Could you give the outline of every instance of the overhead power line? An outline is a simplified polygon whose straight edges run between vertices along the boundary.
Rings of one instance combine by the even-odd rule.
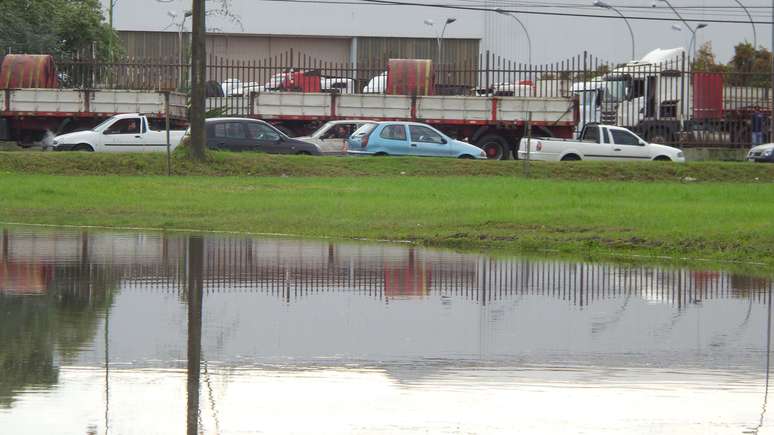
[[[501,8],[504,12],[520,14],[578,17],[590,18],[623,19],[653,21],[675,21],[675,18],[638,16],[587,14],[557,12],[533,11]],[[367,3],[382,4],[400,6],[428,7],[433,8],[463,10],[467,10],[497,13],[495,9],[481,7],[465,6],[452,6],[440,4],[429,4],[406,1],[390,0],[360,0]],[[741,24],[749,24],[750,20],[725,20],[698,18],[686,18],[686,21],[692,21],[710,23]],[[755,24],[772,24],[772,21],[754,21]]]
[[[360,5],[402,6],[434,8],[452,10],[462,10],[497,13],[496,9],[464,5],[422,3],[394,0],[360,0],[356,1],[334,0],[256,0],[259,1],[285,3],[298,3],[322,5],[327,4]],[[675,17],[666,17],[618,15],[610,15],[582,13],[539,11],[533,11],[521,9],[512,9],[498,8],[505,12],[517,14],[587,18],[614,19],[624,19],[644,21],[658,21],[671,22],[675,21]],[[726,24],[750,24],[749,20],[714,19],[703,17],[687,17],[685,21]],[[752,21],[756,24],[772,24],[772,21]]]

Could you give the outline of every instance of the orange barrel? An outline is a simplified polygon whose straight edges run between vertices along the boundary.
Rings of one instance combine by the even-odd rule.
[[[8,54],[4,56],[0,70],[0,89],[39,88],[54,88],[58,87],[58,81],[53,56],[46,55]]]
[[[387,85],[387,94],[394,95],[433,95],[435,84],[432,61],[427,59],[390,59],[388,64]]]

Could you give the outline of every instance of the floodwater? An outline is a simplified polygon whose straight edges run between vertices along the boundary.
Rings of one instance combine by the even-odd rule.
[[[768,280],[712,271],[483,256],[388,245],[250,238],[233,236],[195,236],[4,228],[0,253],[0,434],[366,434],[745,433],[768,433],[774,425],[767,412],[772,283]]]

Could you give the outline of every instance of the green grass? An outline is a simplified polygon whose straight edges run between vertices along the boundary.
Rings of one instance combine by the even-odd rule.
[[[206,163],[195,163],[188,159],[174,156],[172,163],[173,174],[180,175],[240,176],[324,176],[328,177],[351,176],[498,176],[519,177],[523,175],[522,161],[468,161],[451,159],[423,158],[365,158],[282,156],[253,153],[212,153],[212,159]],[[679,181],[687,178],[699,181],[762,182],[774,182],[774,165],[764,164],[721,162],[692,162],[684,165],[665,162],[579,162],[567,163],[531,162],[530,178],[544,179],[587,180]],[[166,175],[166,157],[162,154],[56,153],[50,152],[1,152],[0,157],[0,172],[63,175]]]
[[[555,251],[561,254],[597,256],[639,254],[765,263],[762,270],[774,270],[774,183],[709,183],[529,180],[517,177],[409,177],[405,176],[271,177],[56,176],[8,173],[0,175],[0,221],[11,222],[205,230],[222,230],[352,238],[410,240],[426,245],[510,253]],[[361,163],[391,170],[424,167],[424,160],[367,159]],[[283,161],[272,159],[266,160],[285,167],[311,162],[321,165],[348,165],[356,159],[324,159],[302,158]],[[513,166],[514,162],[492,165],[487,162],[460,162],[483,168]],[[437,160],[427,160],[429,166],[437,165]]]

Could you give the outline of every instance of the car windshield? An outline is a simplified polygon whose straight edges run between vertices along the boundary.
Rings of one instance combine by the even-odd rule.
[[[365,124],[364,124],[353,133],[351,137],[357,137],[364,136],[370,134],[377,125],[376,123],[367,123]]]
[[[115,120],[115,117],[111,117],[103,121],[93,128],[92,127],[92,131],[96,131],[102,128],[111,123]]]
[[[328,122],[316,130],[312,135],[313,138],[318,138],[320,137],[336,123],[332,122]]]

